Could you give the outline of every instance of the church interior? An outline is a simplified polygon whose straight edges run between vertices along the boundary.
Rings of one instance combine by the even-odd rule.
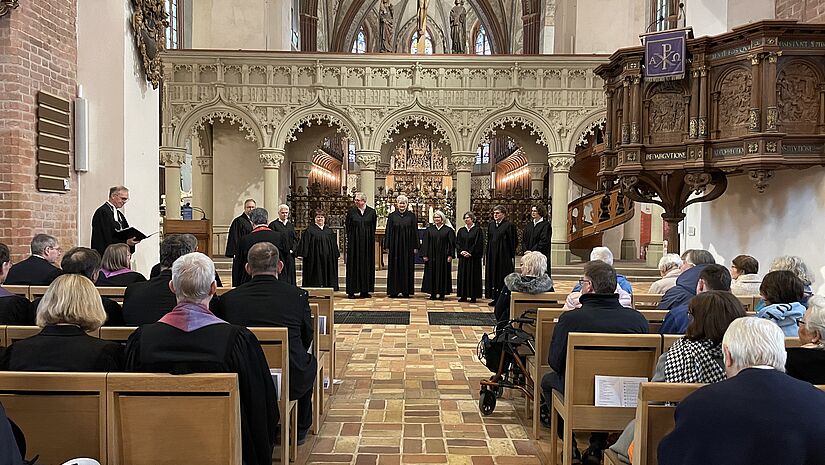
[[[669,398],[645,400],[645,383],[630,407],[576,406],[554,397],[552,411],[565,417],[560,426],[539,405],[553,328],[570,293],[581,289],[594,248],[607,247],[615,274],[634,286],[634,307],[648,317],[658,345],[647,355],[660,357],[674,341],[658,334],[664,317],[659,293],[646,290],[665,275],[662,258],[695,250],[708,251],[718,265],[736,268],[735,258],[744,254],[758,261],[763,276],[778,256],[801,257],[808,269],[807,295],[825,294],[825,14],[823,0],[235,0],[0,0],[0,242],[8,246],[11,263],[22,262],[34,252],[33,236],[49,233],[65,251],[94,244],[93,217],[114,186],[128,187],[128,204],[112,207],[147,236],[131,250],[129,268],[146,276],[162,257],[162,242],[172,234],[193,234],[228,291],[234,286],[230,226],[251,198],[274,221],[285,203],[299,240],[321,210],[339,252],[333,285],[316,286],[304,278],[308,259],[297,259],[297,286],[308,287],[320,369],[313,397],[314,419],[306,443],[286,436],[274,448],[272,463],[376,465],[536,465],[586,463],[630,463],[626,457],[580,457],[571,440],[584,452],[591,432],[609,431],[612,443],[632,418],[637,422],[634,464],[701,463],[656,461],[656,446],[665,431],[641,432],[638,423],[663,419],[641,408]],[[114,395],[105,388],[119,378],[90,376],[70,385],[0,373],[0,404],[30,440],[28,457],[41,453],[41,463],[58,464],[86,456],[104,465],[151,463],[242,463],[238,404],[217,407],[187,391],[185,404],[227,419],[221,431],[205,416],[164,438],[163,417],[151,396],[130,402],[128,381]],[[544,263],[554,284],[547,294],[511,294],[507,311],[539,309],[526,335],[531,353],[521,357],[508,389],[484,388],[491,375],[478,344],[497,330],[489,294],[469,302],[456,299],[458,259],[448,264],[450,291],[444,300],[430,300],[421,289],[427,264],[416,254],[413,298],[389,298],[393,259],[385,244],[402,195],[422,237],[442,217],[457,232],[469,211],[482,232],[498,226],[492,212],[503,207],[520,243],[510,270],[518,273],[536,206],[549,224]],[[351,250],[345,224],[358,192],[377,213],[374,237],[368,246],[374,285],[371,298],[348,298],[349,261],[364,249]],[[81,405],[76,440],[51,442],[75,399]],[[624,376],[620,349],[589,361],[602,375]],[[0,325],[2,347],[33,333],[30,326]],[[55,399],[38,408],[38,395],[64,390],[76,397],[65,405]],[[7,284],[9,291],[34,300],[47,290]],[[287,412],[295,401],[281,400],[282,430],[296,431]],[[759,311],[759,287],[742,301],[745,312]],[[103,296],[123,303],[124,290],[98,288]],[[580,397],[595,397],[593,379],[581,383]],[[144,388],[161,398],[173,383]],[[109,331],[121,343],[135,328]],[[170,436],[194,449],[176,451]],[[116,434],[133,435],[133,444],[117,441]],[[199,439],[218,443],[197,452]],[[16,400],[27,388],[39,394]]]

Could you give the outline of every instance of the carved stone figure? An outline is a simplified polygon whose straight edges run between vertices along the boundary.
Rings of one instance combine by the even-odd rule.
[[[463,0],[455,0],[455,4],[450,13],[450,32],[452,44],[452,53],[457,54],[462,54],[466,53],[466,10],[463,5]]]
[[[719,128],[724,136],[740,135],[742,131],[748,127],[749,109],[750,105],[752,81],[751,73],[742,69],[738,69],[725,76],[719,88],[718,110],[719,114]]]
[[[393,8],[389,0],[383,0],[379,10],[379,24],[380,52],[393,52],[394,50],[393,44],[394,28]]]

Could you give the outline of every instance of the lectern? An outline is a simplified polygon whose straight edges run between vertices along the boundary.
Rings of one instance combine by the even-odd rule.
[[[182,220],[165,218],[164,223],[164,236],[172,234],[191,234],[195,236],[198,242],[198,251],[204,253],[211,258],[211,220],[206,219],[200,220]]]

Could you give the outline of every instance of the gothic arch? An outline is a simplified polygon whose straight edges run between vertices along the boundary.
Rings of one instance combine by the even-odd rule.
[[[259,122],[250,112],[243,108],[226,102],[222,98],[218,97],[212,101],[196,107],[183,117],[174,129],[171,142],[173,147],[184,147],[187,138],[196,133],[197,129],[202,129],[204,124],[216,121],[222,122],[227,121],[238,126],[239,131],[246,131],[245,138],[256,143],[259,148],[263,146],[265,139],[264,133]]]
[[[555,152],[560,146],[560,142],[555,134],[541,117],[520,107],[515,102],[508,108],[492,112],[492,115],[480,123],[478,127],[473,134],[470,140],[471,145],[470,149],[474,150],[489,137],[490,133],[494,131],[498,128],[515,127],[529,131],[529,134],[537,137],[536,143],[547,147],[548,152]]]
[[[582,136],[590,131],[594,126],[603,122],[606,118],[606,109],[598,109],[588,113],[575,123],[572,126],[573,129],[569,132],[563,146],[562,146],[565,151],[571,153],[575,153],[576,147],[581,140]]]
[[[317,100],[313,104],[299,109],[286,118],[274,135],[270,143],[272,147],[284,149],[288,142],[295,139],[296,134],[304,123],[311,124],[326,124],[330,126],[335,125],[351,139],[359,149],[363,147],[364,138],[357,126],[348,115],[332,106],[324,104]]]
[[[462,148],[463,142],[456,130],[449,120],[434,110],[422,107],[416,98],[412,105],[394,112],[383,119],[375,132],[371,136],[369,147],[375,150],[381,150],[382,145],[392,139],[393,135],[398,133],[400,126],[409,127],[409,125],[431,128],[433,133],[440,135],[444,143],[449,145],[453,152],[458,151]]]

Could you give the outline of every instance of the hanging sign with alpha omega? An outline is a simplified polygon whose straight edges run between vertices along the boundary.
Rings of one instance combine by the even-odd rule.
[[[684,78],[686,65],[686,41],[692,31],[688,29],[671,30],[642,35],[641,38],[644,45],[644,58],[645,62],[644,71],[645,80],[652,81],[679,80]]]

